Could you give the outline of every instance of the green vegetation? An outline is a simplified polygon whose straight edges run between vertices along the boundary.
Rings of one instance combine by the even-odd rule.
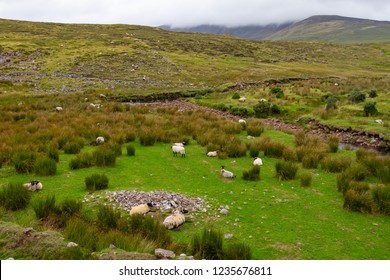
[[[321,139],[310,134],[310,126],[303,120],[314,118],[328,124],[377,132],[389,137],[389,44],[343,45],[314,43],[260,42],[203,34],[172,33],[149,27],[118,25],[78,25],[35,23],[0,20],[3,39],[0,45],[0,53],[12,59],[0,65],[0,167],[0,257],[26,259],[84,259],[103,258],[111,244],[116,245],[115,253],[139,252],[133,258],[150,258],[155,248],[161,247],[200,258],[225,259],[388,259],[390,250],[386,237],[390,229],[388,193],[390,162],[388,155],[379,156],[369,151],[340,150],[338,138]],[[169,213],[158,211],[142,216],[129,216],[128,209],[114,209],[106,196],[107,191],[117,192],[123,190],[175,192],[204,201],[203,209],[189,213],[185,224],[172,231],[165,229],[161,222]],[[356,89],[365,94],[365,102],[376,102],[377,116],[365,115],[362,103],[354,103],[348,96]],[[303,132],[286,129],[274,130],[266,116],[275,116],[290,124],[301,118]],[[171,142],[186,142],[186,158],[174,157],[171,150]],[[16,239],[25,227],[32,227],[42,251],[28,238]],[[30,193],[19,182],[42,181],[43,191]],[[168,100],[186,98],[189,102],[163,102],[149,106],[129,102]],[[222,178],[219,172],[222,165],[238,176],[233,181]],[[260,170],[252,167],[254,156],[260,156],[264,163]],[[217,208],[223,205],[229,206],[229,215],[221,215]],[[78,243],[78,249],[64,249],[69,241]],[[218,158],[205,157],[206,151],[218,151]],[[336,106],[326,107],[331,96],[337,99]],[[97,147],[95,139],[103,135],[105,143]],[[235,93],[246,98],[245,103],[232,98]],[[238,117],[246,117],[247,125],[237,123]],[[55,106],[63,106],[63,111],[56,111]],[[377,95],[368,94],[374,87]],[[383,124],[375,123],[376,118],[383,120]],[[194,103],[210,107],[202,109]],[[224,239],[226,233],[233,237]]]

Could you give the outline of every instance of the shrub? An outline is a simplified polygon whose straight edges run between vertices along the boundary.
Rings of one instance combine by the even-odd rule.
[[[108,185],[109,181],[106,175],[102,174],[93,174],[85,178],[85,182],[86,188],[87,190],[92,191],[106,189],[108,188]]]
[[[0,203],[5,209],[13,211],[24,209],[28,206],[29,202],[30,202],[31,194],[21,183],[9,183],[8,185],[0,189]]]
[[[339,138],[336,136],[331,136],[328,140],[328,144],[330,152],[332,153],[336,153],[338,151],[339,145]]]
[[[389,215],[390,213],[390,186],[388,185],[386,186],[376,186],[372,191],[372,196],[376,206],[377,206],[378,210],[380,213]]]
[[[81,212],[82,207],[82,203],[74,199],[71,199],[67,198],[60,204],[59,208],[61,212],[61,214],[67,217],[71,217]]]
[[[51,215],[58,213],[58,209],[56,207],[56,200],[54,195],[48,195],[44,198],[42,198],[37,201],[33,204],[33,208],[36,216],[38,219],[43,220],[47,219]]]
[[[354,90],[349,94],[348,99],[353,103],[357,103],[364,102],[366,98],[366,94],[359,90]]]
[[[13,157],[13,161],[15,169],[17,173],[24,173],[28,174],[32,172],[34,169],[34,167],[36,159],[36,154],[32,152],[19,152]]]
[[[253,166],[250,170],[246,171],[243,172],[243,177],[241,177],[245,180],[252,181],[256,181],[260,180],[260,166]]]
[[[369,96],[370,98],[374,98],[378,96],[377,91],[374,89],[369,91]]]
[[[113,209],[112,207],[108,206],[99,205],[98,209],[97,218],[97,222],[100,228],[101,228],[105,230],[113,229],[117,228],[118,222],[121,216],[119,211]]]
[[[277,98],[281,98],[284,97],[284,91],[279,87],[275,87],[271,89],[270,92],[270,93],[275,95]]]
[[[346,208],[352,211],[360,212],[365,213],[372,213],[373,203],[370,193],[366,192],[362,193],[356,191],[352,189],[349,189],[344,195],[344,208]]]
[[[281,110],[280,110],[279,106],[278,106],[275,104],[272,105],[270,110],[272,115],[277,115],[281,114]]]
[[[321,162],[321,168],[326,171],[329,172],[336,173],[341,172],[345,170],[351,165],[352,161],[353,160],[349,157],[341,157],[335,158],[328,156],[329,157],[325,157]]]
[[[261,118],[265,118],[269,116],[270,114],[270,104],[266,101],[259,101],[259,103],[253,106],[253,109],[256,117]]]
[[[363,165],[358,163],[353,163],[347,170],[349,177],[353,180],[357,181],[361,181],[365,180],[366,176],[368,176],[368,172],[367,168]]]
[[[126,133],[125,140],[126,144],[127,142],[131,142],[135,141],[136,137],[136,135],[135,131],[127,131]]]
[[[157,139],[157,136],[152,133],[149,133],[145,132],[140,135],[140,142],[142,146],[153,146],[155,143]]]
[[[302,159],[302,165],[304,168],[311,169],[316,169],[318,166],[320,162],[320,155],[317,153],[312,153],[310,154],[306,154]]]
[[[63,149],[65,154],[76,154],[80,153],[80,152],[83,147],[83,143],[82,143],[79,141],[73,141],[64,145]]]
[[[35,164],[35,174],[41,176],[46,176],[55,175],[57,171],[56,161],[54,159],[46,158],[41,158],[43,159],[38,159]]]
[[[70,163],[69,164],[70,169],[74,170],[77,169],[86,168],[90,167],[94,165],[94,159],[92,154],[90,153],[81,153],[77,155],[76,158],[71,159]]]
[[[281,158],[283,154],[283,152],[286,147],[284,144],[278,142],[272,141],[270,141],[263,144],[264,155],[270,157],[277,158]]]
[[[254,144],[251,144],[249,149],[250,157],[253,158],[258,157],[260,152],[260,147],[257,145],[253,143]]]
[[[232,99],[239,99],[240,98],[240,94],[237,92],[236,92],[232,95]]]
[[[288,161],[296,161],[297,159],[296,151],[293,149],[289,147],[285,147],[283,150],[282,157],[283,160]]]
[[[108,148],[104,147],[100,147],[94,151],[92,155],[93,155],[93,160],[95,165],[99,167],[111,167],[115,166],[116,159],[116,155],[114,151]]]
[[[223,259],[223,240],[222,233],[218,231],[204,229],[201,236],[197,235],[193,238],[191,246],[192,248],[192,254],[195,258],[199,259],[214,260],[219,260]]]
[[[300,176],[300,185],[303,187],[310,187],[312,181],[313,175],[311,172],[302,172]]]
[[[378,113],[378,111],[376,107],[376,103],[374,102],[368,102],[366,103],[365,103],[364,107],[363,111],[364,109],[365,116],[370,116],[377,115]]]
[[[243,107],[232,106],[229,110],[231,114],[238,116],[247,117],[248,117],[254,114],[249,110],[247,108]]]
[[[128,157],[129,156],[134,156],[135,154],[135,146],[131,144],[128,144],[126,147]]]
[[[233,158],[242,157],[246,155],[246,153],[247,149],[245,144],[240,142],[232,141],[234,142],[227,143],[223,150],[228,156],[229,157],[235,157]]]
[[[281,180],[287,180],[294,179],[298,170],[298,165],[292,162],[286,161],[278,161],[275,166],[276,172],[276,176]]]
[[[262,122],[258,121],[254,122],[254,121],[248,124],[246,129],[247,131],[247,135],[250,135],[256,137],[260,136],[264,131],[264,126]]]

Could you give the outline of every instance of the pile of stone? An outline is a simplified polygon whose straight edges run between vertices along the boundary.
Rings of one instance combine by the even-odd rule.
[[[189,198],[181,194],[173,192],[154,191],[148,192],[136,191],[122,190],[124,191],[106,192],[106,199],[109,203],[114,204],[119,208],[126,211],[130,211],[131,207],[141,204],[148,203],[152,203],[157,210],[166,211],[182,210],[186,210],[190,212],[195,212],[203,209],[204,201],[199,198]]]

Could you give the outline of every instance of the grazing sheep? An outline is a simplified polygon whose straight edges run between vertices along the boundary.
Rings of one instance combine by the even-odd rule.
[[[243,119],[239,119],[238,122],[243,125],[246,125],[246,121]]]
[[[152,203],[148,203],[146,204],[142,204],[135,206],[132,207],[129,214],[132,215],[138,214],[142,215],[148,213],[151,209],[153,206],[153,204]]]
[[[216,157],[217,155],[217,151],[211,151],[207,153],[207,156],[210,157]]]
[[[262,166],[263,164],[262,160],[263,159],[256,157],[253,162],[253,165],[256,166]]]
[[[167,229],[173,229],[178,227],[185,223],[185,216],[180,211],[176,210],[174,213],[168,216],[164,219],[163,224]]]
[[[375,122],[379,124],[384,124],[384,122],[380,119],[375,120]]]
[[[178,153],[182,154],[181,155],[181,157],[185,157],[185,148],[180,146],[177,146],[173,145],[172,147],[173,155],[176,156],[177,156]]]
[[[245,102],[246,100],[246,98],[245,97],[241,97],[240,99],[239,97],[239,102]]]
[[[60,112],[64,109],[62,107],[58,106],[56,107],[55,108],[55,109],[56,112]]]
[[[177,143],[173,143],[172,146],[177,146],[184,147],[185,143],[186,142],[179,142]]]
[[[29,183],[26,183],[22,185],[27,188],[30,191],[38,191],[43,189],[43,184],[36,180],[34,180]]]
[[[96,138],[96,144],[103,144],[105,141],[104,137],[100,136]]]
[[[221,172],[221,176],[225,178],[231,178],[233,179],[237,176],[232,173],[232,172],[225,170],[224,166],[222,166]]]

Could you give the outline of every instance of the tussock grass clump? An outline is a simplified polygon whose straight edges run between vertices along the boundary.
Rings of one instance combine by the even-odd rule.
[[[270,141],[263,144],[264,155],[270,157],[276,158],[280,158],[283,156],[283,152],[286,147],[285,145],[279,142],[274,141]]]
[[[116,210],[109,206],[98,205],[97,222],[99,226],[99,227],[105,230],[114,229],[116,229],[119,221],[121,217],[120,212]]]
[[[250,135],[256,137],[262,136],[261,135],[264,131],[264,124],[260,121],[250,121],[246,127],[247,135]]]
[[[300,183],[301,187],[310,187],[311,185],[312,180],[313,178],[313,174],[310,172],[302,172],[300,175]]]
[[[93,174],[85,178],[85,182],[86,188],[87,190],[92,191],[106,189],[108,188],[109,179],[108,178],[105,174]]]
[[[81,153],[77,155],[76,158],[71,159],[69,165],[70,169],[75,170],[77,169],[88,168],[94,165],[94,159],[92,153]]]
[[[33,172],[37,156],[35,152],[30,152],[24,151],[26,152],[19,152],[14,155],[13,160],[14,166],[17,173],[22,174],[28,174],[32,172]]]
[[[243,171],[243,177],[242,175],[243,180],[252,181],[256,181],[260,180],[260,166],[253,166],[250,170],[246,171]]]
[[[132,144],[127,144],[126,149],[128,157],[129,156],[135,156],[135,146]]]
[[[82,208],[82,204],[81,202],[74,199],[67,198],[60,204],[59,209],[61,213],[61,215],[66,217],[68,218],[80,213]]]
[[[229,157],[236,158],[246,156],[247,149],[245,144],[241,142],[235,141],[233,142],[231,142],[227,143],[223,150],[228,156]]]
[[[307,169],[317,169],[318,166],[320,162],[321,155],[318,153],[312,153],[304,155],[301,161],[302,162],[302,166]]]
[[[249,153],[251,158],[253,158],[258,157],[261,150],[259,145],[254,144],[256,143],[251,143],[249,146]]]
[[[35,169],[35,174],[39,175],[40,176],[48,176],[55,175],[57,171],[56,161],[54,159],[46,158],[41,158],[36,161],[34,169]]]
[[[297,164],[289,161],[285,161],[281,160],[283,161],[278,161],[275,166],[276,174],[277,177],[281,180],[289,180],[294,179],[299,168]]]
[[[116,160],[116,152],[111,149],[107,147],[99,147],[92,153],[94,165],[98,166],[99,167],[111,167],[115,166]]]
[[[369,192],[360,192],[353,189],[349,189],[344,195],[344,208],[348,209],[352,211],[364,213],[372,213],[373,209],[373,200]]]
[[[56,205],[56,199],[54,195],[48,195],[44,198],[42,198],[37,201],[33,204],[33,208],[36,216],[39,220],[44,220],[49,218],[49,216],[57,214],[59,210]]]
[[[390,186],[388,185],[386,186],[376,186],[372,191],[372,196],[377,208],[380,213],[390,215]]]
[[[20,209],[25,209],[29,204],[31,196],[30,192],[20,183],[10,183],[4,187],[0,189],[0,205],[2,205],[5,209],[13,211],[22,210]]]
[[[75,140],[65,144],[63,147],[64,153],[67,154],[76,154],[80,153],[80,152],[84,145],[82,140]]]
[[[328,156],[329,157],[325,157],[321,162],[321,168],[326,171],[328,172],[335,173],[341,172],[347,169],[352,163],[352,159],[349,157],[341,157],[335,158]]]
[[[67,223],[64,232],[64,234],[67,240],[70,240],[76,243],[80,246],[95,252],[99,236],[99,232],[97,228],[91,223],[87,221],[85,221],[80,218],[76,217],[72,217]]]
[[[192,249],[191,254],[197,259],[215,260],[219,260],[224,259],[223,248],[223,237],[221,232],[213,230],[204,229],[202,235],[197,235],[193,237],[191,247]]]
[[[52,159],[56,162],[59,162],[59,152],[58,148],[56,144],[52,144],[51,146],[50,144],[47,150],[47,154],[48,158]]]
[[[347,171],[349,176],[352,180],[359,181],[363,181],[369,174],[367,168],[363,165],[358,163],[354,163],[345,171]]]
[[[241,243],[234,243],[230,245],[224,250],[224,259],[227,260],[251,260],[252,258],[251,253],[251,249],[248,245]]]
[[[332,153],[336,153],[338,151],[339,145],[339,141],[340,141],[338,137],[336,136],[333,136],[329,137],[328,141],[329,151]]]

